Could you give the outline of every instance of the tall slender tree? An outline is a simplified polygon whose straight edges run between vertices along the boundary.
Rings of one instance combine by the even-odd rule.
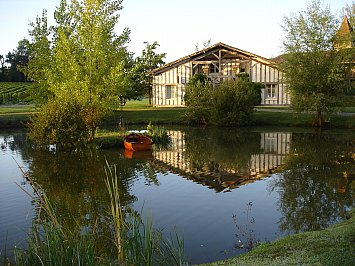
[[[96,128],[103,117],[106,113],[111,102],[126,89],[125,82],[126,71],[125,67],[125,60],[128,55],[126,44],[129,40],[130,31],[126,27],[120,36],[115,34],[115,27],[118,22],[119,16],[118,12],[122,9],[122,0],[72,0],[69,5],[66,0],[61,0],[60,4],[55,12],[55,25],[48,28],[46,12],[42,17],[37,19],[30,32],[32,39],[32,46],[29,64],[25,70],[26,74],[38,84],[38,94],[59,102],[73,101],[74,100],[84,107],[83,118],[90,132],[90,139],[94,138]]]
[[[348,90],[349,82],[346,82],[346,77],[350,70],[350,64],[343,64],[349,60],[345,57],[349,55],[342,50],[335,49],[333,41],[339,24],[330,11],[329,7],[323,6],[319,0],[313,0],[308,6],[306,10],[300,12],[284,18],[283,30],[287,33],[283,43],[285,55],[285,61],[281,64],[281,68],[285,74],[285,78],[291,95],[292,106],[299,111],[314,111],[316,115],[315,125],[322,126],[324,119],[324,113],[331,113],[335,107],[340,106],[343,101],[342,97]]]

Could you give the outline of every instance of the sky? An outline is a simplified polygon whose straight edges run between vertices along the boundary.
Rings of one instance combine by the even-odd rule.
[[[131,31],[131,40],[128,46],[130,51],[134,52],[136,56],[140,55],[146,41],[151,43],[157,41],[160,45],[158,53],[167,53],[165,62],[169,62],[195,52],[196,43],[201,49],[203,41],[211,39],[212,44],[220,42],[268,58],[275,57],[282,53],[282,46],[283,32],[281,27],[284,16],[289,16],[293,13],[298,13],[305,9],[311,0],[176,0],[172,1],[166,0],[123,0],[119,23],[116,28],[117,34],[121,33],[124,28],[128,27]],[[0,54],[6,54],[16,48],[19,40],[28,38],[29,22],[35,21],[36,17],[41,15],[43,9],[47,9],[49,22],[53,25],[53,16],[55,8],[61,0],[0,0]],[[329,5],[333,15],[340,19],[343,15],[343,7],[351,4],[353,0],[324,0],[324,4]]]

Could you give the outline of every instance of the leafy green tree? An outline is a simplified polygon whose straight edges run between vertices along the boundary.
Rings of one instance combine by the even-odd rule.
[[[90,134],[89,139],[93,139],[98,125],[109,110],[109,106],[122,94],[127,90],[127,71],[125,67],[129,56],[126,45],[129,40],[130,31],[126,28],[121,35],[117,36],[114,30],[119,18],[118,11],[122,9],[122,0],[115,1],[111,0],[72,0],[70,4],[62,0],[54,13],[55,24],[52,28],[47,26],[47,13],[43,12],[42,18],[37,18],[30,32],[32,39],[31,52],[29,64],[24,70],[28,77],[35,81],[38,91],[38,96],[49,99],[50,101],[54,100],[58,103],[62,102],[75,101],[84,108],[82,115]]]
[[[292,107],[299,111],[314,111],[316,115],[315,125],[322,126],[324,119],[324,113],[331,113],[334,109],[342,104],[344,94],[349,91],[349,84],[346,80],[350,65],[345,63],[349,55],[346,51],[334,49],[333,40],[339,24],[331,14],[329,7],[322,7],[320,0],[313,0],[308,6],[306,10],[302,11],[298,14],[294,14],[289,17],[284,17],[283,31],[287,34],[284,41],[285,61],[280,65],[281,69],[285,74],[285,80],[291,95]]]
[[[29,33],[32,38],[30,45],[30,52],[28,65],[21,69],[26,76],[34,82],[33,88],[30,92],[31,100],[39,104],[43,104],[47,102],[53,95],[49,88],[50,84],[47,78],[48,74],[52,71],[51,66],[51,60],[52,62],[51,53],[52,55],[51,46],[50,35],[52,31],[49,28],[47,20],[47,11],[43,10],[41,17],[37,17],[35,22],[30,22],[30,28]]]
[[[23,39],[18,42],[18,47],[11,52],[10,51],[6,57],[6,62],[10,65],[7,74],[7,79],[8,81],[17,82],[22,82],[26,81],[26,79],[25,75],[21,72],[19,70],[27,65],[29,58],[29,42],[27,39]]]
[[[345,13],[349,21],[349,22],[353,29],[355,29],[355,2],[351,2],[353,3],[351,5],[347,4],[344,9],[344,13]],[[353,34],[355,34],[354,31]]]
[[[159,45],[155,40],[152,45],[148,42],[145,42],[146,47],[142,50],[142,54],[134,60],[134,66],[133,64],[131,79],[133,91],[136,92],[135,97],[140,96],[147,95],[149,98],[149,102],[151,105],[152,93],[152,77],[148,73],[154,69],[159,67],[165,63],[164,60],[166,53],[159,54],[156,51]]]

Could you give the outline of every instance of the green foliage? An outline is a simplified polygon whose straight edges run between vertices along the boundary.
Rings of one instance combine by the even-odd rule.
[[[156,49],[160,46],[156,41],[149,45],[149,41],[145,43],[146,45],[142,52],[141,56],[139,56],[134,60],[130,75],[130,85],[132,88],[131,95],[126,95],[130,99],[137,99],[137,97],[147,96],[151,104],[152,90],[152,78],[149,72],[158,67],[164,64],[164,59],[167,53],[157,54]]]
[[[155,144],[164,145],[166,145],[170,143],[170,138],[167,131],[164,127],[158,126],[154,126],[150,121],[147,127],[147,132],[148,136],[152,139]]]
[[[186,88],[185,99],[186,106],[188,107],[186,114],[186,119],[192,124],[209,124],[211,118],[210,109],[212,108],[213,86],[206,76],[202,74],[197,74],[192,77],[189,82],[185,87]]]
[[[97,265],[96,260],[93,240],[91,235],[89,234],[82,235],[79,233],[67,236],[64,236],[60,229],[45,221],[42,226],[44,237],[39,232],[34,230],[28,240],[28,250],[14,249],[16,265],[92,265]]]
[[[285,17],[283,28],[286,33],[286,37],[284,41],[285,58],[285,62],[280,65],[281,70],[285,73],[285,80],[291,93],[292,103],[292,107],[298,111],[314,111],[317,117],[315,122],[318,126],[322,126],[324,112],[329,113],[344,102],[342,97],[349,91],[349,82],[346,81],[346,77],[350,70],[350,64],[343,64],[348,61],[349,53],[346,51],[337,51],[333,46],[333,41],[337,28],[338,23],[331,14],[329,7],[323,7],[319,0],[313,0],[306,10],[290,17]]]
[[[186,92],[185,101],[188,108],[186,117],[192,124],[213,124],[223,126],[232,126],[245,125],[250,123],[254,106],[259,99],[260,90],[259,86],[252,83],[247,79],[243,78],[237,78],[235,81],[233,80],[226,81],[218,86],[214,87],[208,79],[201,76],[194,76],[186,86]]]
[[[230,80],[224,82],[214,90],[213,100],[213,106],[211,114],[212,120],[215,124],[223,126],[233,126],[246,125],[251,122],[251,116],[253,112],[255,102],[256,92],[253,88],[252,84],[248,81],[243,79],[237,79],[234,81]]]
[[[107,164],[105,181],[109,200],[109,205],[103,205],[104,211],[100,212],[100,217],[91,227],[81,221],[68,224],[65,217],[56,215],[57,205],[52,203],[38,184],[33,181],[25,172],[24,174],[34,190],[34,196],[25,191],[32,199],[38,209],[38,216],[28,239],[28,249],[15,249],[15,259],[16,265],[149,265],[187,265],[184,255],[184,246],[182,237],[176,234],[176,241],[164,238],[160,231],[154,231],[151,219],[148,219],[146,223],[142,221],[141,215],[125,204],[120,192],[122,184],[115,167]],[[109,248],[114,248],[116,253],[103,252],[97,242],[100,229],[98,220],[102,220],[113,237],[106,239]]]
[[[344,9],[345,13],[347,16],[350,24],[353,30],[354,28],[355,30],[355,2],[353,1],[351,5],[347,4],[346,5]],[[354,30],[351,34],[352,40],[354,43],[355,41],[355,34]]]
[[[29,58],[29,53],[30,45],[28,39],[24,39],[18,42],[18,46],[13,52],[9,52],[7,56],[6,62],[10,64],[7,75],[7,81],[14,82],[22,82],[26,81],[26,79],[25,75],[21,72],[19,70],[24,67],[27,66]]]
[[[129,40],[130,31],[126,28],[121,35],[117,36],[114,30],[119,18],[118,11],[122,9],[122,1],[102,0],[72,1],[69,6],[66,1],[62,0],[55,13],[55,25],[49,28],[47,24],[47,14],[43,13],[42,18],[37,18],[30,32],[32,38],[30,60],[27,67],[22,70],[35,82],[35,98],[42,102],[52,98],[59,104],[69,98],[86,108],[83,119],[91,133],[90,139],[94,138],[95,129],[108,111],[111,104],[117,101],[118,95],[125,95],[125,90],[128,89],[125,68],[130,56],[125,45]],[[53,124],[54,130],[57,125]]]
[[[73,99],[69,99],[59,102],[56,100],[49,101],[46,105],[43,105],[39,113],[33,116],[33,121],[30,125],[29,130],[29,138],[40,145],[47,145],[56,144],[58,149],[73,149],[82,147],[87,141],[89,133],[86,123],[84,119],[86,110],[85,107]]]
[[[202,85],[206,85],[209,82],[211,81],[206,75],[201,73],[196,73],[198,74],[193,75],[189,81],[188,85],[192,85],[195,86],[199,84],[200,82]]]

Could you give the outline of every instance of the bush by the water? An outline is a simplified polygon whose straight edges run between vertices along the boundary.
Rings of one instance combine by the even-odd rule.
[[[74,100],[62,100],[64,101],[53,100],[44,105],[38,113],[34,116],[29,128],[29,138],[39,145],[48,145],[55,144],[57,148],[72,149],[80,147],[84,145],[88,139],[89,133],[85,119],[85,109],[83,105]]]
[[[258,103],[260,96],[260,86],[251,82],[245,78],[241,77],[233,80],[224,81],[222,84],[213,86],[212,82],[207,79],[197,78],[193,79],[187,84],[185,100],[188,107],[186,118],[192,124],[210,124],[224,126],[237,126],[250,124],[253,111],[254,105]]]

